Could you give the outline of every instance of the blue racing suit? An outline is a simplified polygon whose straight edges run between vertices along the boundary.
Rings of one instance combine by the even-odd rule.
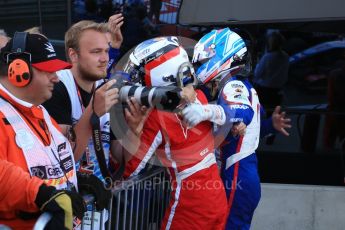
[[[114,48],[109,45],[110,49],[109,50],[109,60],[107,66],[107,75],[106,79],[109,79],[111,75],[111,72],[113,68],[116,64],[117,61],[120,56],[120,50],[116,48]]]
[[[255,90],[248,80],[242,77],[234,76],[227,80],[220,92],[218,100],[218,105],[222,106],[226,115],[226,123],[219,128],[217,136],[222,135],[224,139],[220,147],[220,157],[222,162],[221,175],[225,187],[228,200],[228,216],[226,229],[237,230],[242,230],[249,229],[254,211],[258,204],[261,196],[261,189],[257,166],[257,160],[255,152],[259,144],[260,132],[263,134],[273,131],[272,121],[271,119],[260,122],[264,112],[260,105],[259,99]],[[241,136],[233,136],[230,131],[233,124],[242,122],[247,126],[245,135]]]

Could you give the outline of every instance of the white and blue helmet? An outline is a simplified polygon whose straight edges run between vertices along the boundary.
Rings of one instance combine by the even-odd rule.
[[[206,83],[219,77],[223,72],[228,70],[232,74],[241,70],[245,65],[246,60],[247,56],[247,48],[245,43],[243,39],[236,33],[232,31],[228,28],[223,28],[225,29],[213,30],[202,37],[196,45],[195,44],[192,63],[194,64],[196,72],[197,77],[202,83]]]

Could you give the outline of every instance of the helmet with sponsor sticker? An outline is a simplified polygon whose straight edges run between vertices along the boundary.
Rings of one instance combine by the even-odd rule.
[[[139,84],[145,86],[170,86],[172,85],[182,87],[190,83],[195,84],[197,83],[197,79],[195,75],[194,69],[190,62],[186,51],[180,44],[177,37],[171,36],[166,37],[159,37],[147,40],[139,44],[130,55],[124,70],[126,72],[130,75],[130,82]]]
[[[226,71],[226,73],[237,74],[243,69],[245,69],[248,62],[248,54],[246,45],[243,39],[236,33],[232,31],[228,28],[223,28],[225,29],[213,30],[202,37],[195,46],[194,49],[193,59],[192,62],[196,70],[197,77],[202,83],[206,83],[219,77]]]

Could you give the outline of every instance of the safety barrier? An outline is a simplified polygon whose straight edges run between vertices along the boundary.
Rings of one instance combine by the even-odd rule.
[[[164,213],[169,201],[170,189],[170,185],[169,176],[164,168],[156,168],[136,177],[134,177],[130,180],[121,182],[120,184],[116,185],[113,191],[114,196],[113,201],[114,201],[112,217],[111,219],[113,223],[111,229],[119,230],[120,229],[142,229],[159,229]]]
[[[118,182],[112,190],[113,196],[109,206],[109,220],[106,224],[106,229],[124,230],[131,229],[150,230],[159,229],[164,213],[169,201],[170,189],[170,185],[169,176],[164,168],[155,168],[132,178],[130,180]],[[94,205],[94,198],[89,195],[83,197],[88,207],[88,212],[84,217],[81,226],[81,230],[88,229],[92,230],[95,229],[103,229],[102,217],[102,213],[95,212]],[[34,226],[34,230],[42,230],[51,219],[51,214],[47,213],[43,213],[39,218]]]

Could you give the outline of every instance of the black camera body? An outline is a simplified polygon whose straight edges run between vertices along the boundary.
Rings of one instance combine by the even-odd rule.
[[[134,97],[137,102],[141,105],[148,107],[146,108],[151,108],[155,107],[159,110],[162,110],[170,112],[178,112],[178,106],[181,102],[181,95],[182,89],[176,86],[165,86],[153,87],[133,85],[133,84],[129,82],[124,80],[120,73],[114,73],[109,79],[116,79],[116,83],[112,87],[119,88],[119,99],[121,103],[125,106],[130,98]]]
[[[139,104],[148,108],[154,108],[165,111],[170,112],[180,112],[179,106],[181,103],[181,96],[182,88],[175,86],[166,86],[154,87],[140,86],[134,85],[128,81],[124,80],[124,79],[121,73],[114,73],[109,80],[116,79],[116,83],[111,87],[119,89],[119,99],[120,103],[115,104],[110,110],[110,124],[114,135],[119,139],[123,137],[128,131],[128,127],[127,122],[124,115],[124,108],[128,107],[127,102],[130,98],[134,97]]]

